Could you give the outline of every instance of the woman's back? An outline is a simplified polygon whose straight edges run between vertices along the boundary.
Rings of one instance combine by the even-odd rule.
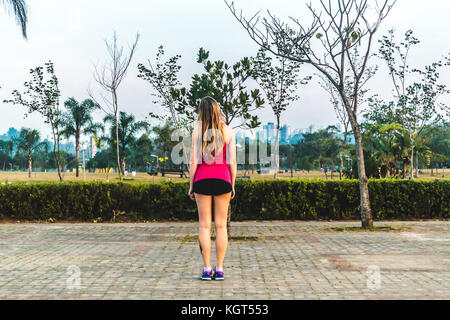
[[[197,151],[201,156],[201,161],[197,161],[197,170],[194,178],[194,182],[203,179],[219,179],[224,180],[231,183],[231,178],[230,171],[228,166],[230,162],[230,153],[227,152],[227,145],[233,142],[232,140],[234,136],[233,131],[230,127],[222,123],[224,135],[223,140],[223,147],[221,151],[217,153],[213,152],[208,152],[209,150],[205,148],[205,150],[202,154],[201,150],[201,146],[193,142],[193,152]],[[194,132],[193,137],[193,141],[199,137],[196,136],[197,132]],[[219,133],[221,132],[217,130]]]

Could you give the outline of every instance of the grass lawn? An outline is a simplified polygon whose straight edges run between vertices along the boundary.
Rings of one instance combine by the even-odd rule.
[[[42,181],[59,181],[58,174],[55,172],[33,172],[31,178],[28,178],[28,172],[16,172],[0,171],[0,181],[3,182],[33,181],[37,182]],[[171,181],[188,181],[188,179],[179,177],[179,175],[169,174],[162,178],[159,174],[157,177],[151,176],[144,172],[138,172],[134,178],[130,174],[126,177],[124,177],[124,181],[129,182],[157,182],[170,180]],[[117,173],[104,174],[106,173],[90,173],[86,172],[86,181],[118,181],[119,179]],[[433,175],[431,175],[431,171],[427,169],[428,170],[423,170],[423,173],[418,175],[420,179],[450,179],[450,169],[439,169],[437,175],[435,170]],[[294,172],[294,178],[307,179],[331,179],[330,172],[325,178],[325,174],[318,171],[304,172],[298,171],[300,172]],[[77,178],[73,172],[65,172],[63,175],[65,181],[83,181],[83,175],[81,172],[79,177]],[[274,178],[271,174],[265,175],[257,174],[256,170],[252,175],[251,171],[246,174],[250,174],[251,180],[266,179]],[[282,179],[291,179],[291,173],[283,173],[278,176]],[[333,180],[339,180],[339,173],[333,173]],[[238,171],[238,178],[246,173],[243,171]]]

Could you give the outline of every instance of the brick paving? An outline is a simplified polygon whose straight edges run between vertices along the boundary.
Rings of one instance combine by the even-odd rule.
[[[450,299],[450,246],[449,221],[377,222],[377,226],[389,225],[400,230],[387,232],[335,231],[333,227],[358,226],[360,222],[247,221],[232,223],[231,236],[251,236],[253,240],[230,240],[224,266],[226,279],[221,282],[199,280],[202,263],[197,239],[197,224],[190,222],[123,224],[0,224],[0,299]],[[211,259],[214,266],[215,253],[213,244]]]

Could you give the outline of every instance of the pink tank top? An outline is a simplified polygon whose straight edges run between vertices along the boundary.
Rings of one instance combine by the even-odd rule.
[[[228,165],[226,161],[226,144],[225,142],[222,152],[215,157],[216,159],[222,156],[222,162],[218,161],[210,162],[212,161],[206,162],[204,158],[202,159],[202,163],[199,163],[194,177],[194,182],[203,179],[211,179],[211,178],[224,180],[231,183],[231,174]]]

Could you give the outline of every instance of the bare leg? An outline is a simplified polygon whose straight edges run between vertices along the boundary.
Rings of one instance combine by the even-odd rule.
[[[195,193],[195,199],[197,204],[199,217],[199,238],[200,244],[202,251],[202,256],[205,267],[210,267],[211,238],[211,219],[212,211],[211,213],[212,201],[212,196],[199,194]]]
[[[216,244],[217,268],[223,268],[223,263],[226,252],[228,242],[227,227],[227,217],[228,209],[230,201],[231,193],[227,193],[213,197],[214,205],[214,220],[216,235]]]

